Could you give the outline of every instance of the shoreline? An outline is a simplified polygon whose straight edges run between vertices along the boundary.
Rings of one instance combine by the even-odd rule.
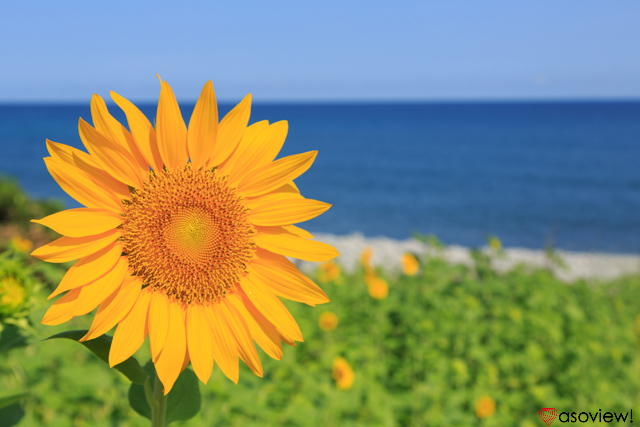
[[[521,264],[531,268],[549,268],[561,280],[569,282],[579,279],[609,280],[625,275],[640,274],[640,255],[554,250],[554,254],[562,260],[564,268],[552,261],[544,250],[511,247],[503,249],[499,255],[493,256],[492,265],[497,272],[506,272]],[[441,249],[434,248],[414,239],[399,240],[383,237],[368,238],[359,233],[344,235],[336,235],[324,233],[312,233],[316,240],[333,245],[342,254],[334,261],[347,271],[352,271],[357,267],[361,253],[367,246],[373,249],[372,265],[384,267],[392,271],[401,271],[400,260],[403,253],[408,252],[418,255],[438,256],[454,264],[474,265],[470,248],[457,245],[446,246]],[[317,268],[318,263],[300,262],[300,267],[307,271]],[[483,246],[482,250],[491,250]]]

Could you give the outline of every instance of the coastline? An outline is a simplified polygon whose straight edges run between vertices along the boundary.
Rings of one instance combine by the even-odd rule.
[[[521,264],[533,269],[540,268],[549,268],[560,280],[568,282],[582,279],[607,280],[630,274],[640,274],[640,255],[554,250],[554,255],[560,258],[561,264],[551,260],[545,251],[514,247],[504,249],[492,258],[492,266],[499,272],[508,271]],[[414,239],[397,240],[381,236],[369,238],[357,233],[346,235],[336,235],[324,233],[312,233],[317,240],[333,245],[342,254],[334,261],[347,271],[352,271],[358,266],[360,254],[367,246],[373,249],[372,263],[376,266],[384,267],[392,271],[400,271],[400,259],[403,253],[408,252],[418,255],[438,256],[454,264],[474,265],[471,254],[471,248],[455,245],[446,246],[441,249],[431,247],[426,244]],[[300,262],[301,269],[308,271],[317,268],[317,263]],[[483,251],[490,251],[489,247],[483,247]]]

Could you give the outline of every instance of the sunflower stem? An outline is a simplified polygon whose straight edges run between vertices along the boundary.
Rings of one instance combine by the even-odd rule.
[[[166,419],[166,397],[163,391],[163,386],[156,373],[154,380],[154,388],[153,395],[151,395],[150,385],[145,384],[145,391],[148,401],[151,396],[150,405],[151,409],[151,423],[152,427],[166,427],[165,417]]]

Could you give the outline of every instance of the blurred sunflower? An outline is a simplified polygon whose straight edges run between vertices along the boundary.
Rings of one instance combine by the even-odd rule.
[[[340,280],[341,276],[341,269],[339,265],[332,261],[328,261],[323,263],[318,267],[317,276],[317,280],[321,283],[336,282],[336,284],[340,284],[343,282]]]
[[[409,253],[404,253],[401,258],[402,271],[405,275],[412,276],[418,273],[419,267],[419,262],[413,254]]]
[[[365,281],[368,287],[368,291],[370,296],[375,299],[383,299],[387,298],[389,290],[387,281],[372,273],[365,276]]]
[[[338,325],[339,320],[336,314],[332,312],[323,312],[319,318],[318,324],[321,329],[325,331],[330,331],[335,329]]]
[[[476,401],[475,406],[475,411],[478,418],[486,418],[492,416],[495,412],[495,404],[496,406],[495,400],[488,396],[482,396]]]
[[[336,388],[343,390],[348,390],[352,387],[355,377],[355,375],[349,363],[344,358],[340,357],[336,357],[333,362],[332,372],[332,376],[336,383]]]
[[[162,80],[155,128],[137,107],[121,96],[111,91],[112,99],[126,114],[129,130],[111,116],[102,98],[95,94],[91,100],[92,126],[80,118],[78,132],[89,154],[62,144],[46,141],[51,157],[44,158],[47,168],[59,185],[86,208],[66,210],[37,221],[64,236],[34,251],[32,255],[48,262],[60,263],[76,260],[50,298],[67,292],[48,309],[42,323],[55,326],[99,307],[85,341],[106,333],[117,324],[109,356],[111,367],[129,358],[149,335],[152,359],[167,394],[190,360],[199,379],[206,384],[216,361],[224,374],[237,384],[239,373],[239,357],[260,377],[263,370],[253,340],[272,358],[282,359],[281,340],[291,345],[303,339],[298,325],[278,297],[313,305],[329,301],[323,291],[302,273],[285,257],[292,257],[310,261],[326,261],[339,255],[332,246],[315,241],[310,233],[293,225],[320,215],[331,205],[302,197],[293,181],[310,167],[318,152],[314,151],[275,160],[289,131],[286,120],[271,124],[264,120],[247,127],[250,113],[250,94],[219,122],[212,82],[205,84],[187,127],[170,86]]]

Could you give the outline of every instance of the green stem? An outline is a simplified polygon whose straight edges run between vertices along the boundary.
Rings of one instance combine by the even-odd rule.
[[[154,389],[152,394],[150,383],[151,381],[151,377],[146,381],[144,387],[147,400],[151,409],[151,423],[152,427],[166,427],[165,417],[166,419],[166,397],[163,391],[163,386],[156,373],[153,378],[154,382]]]

